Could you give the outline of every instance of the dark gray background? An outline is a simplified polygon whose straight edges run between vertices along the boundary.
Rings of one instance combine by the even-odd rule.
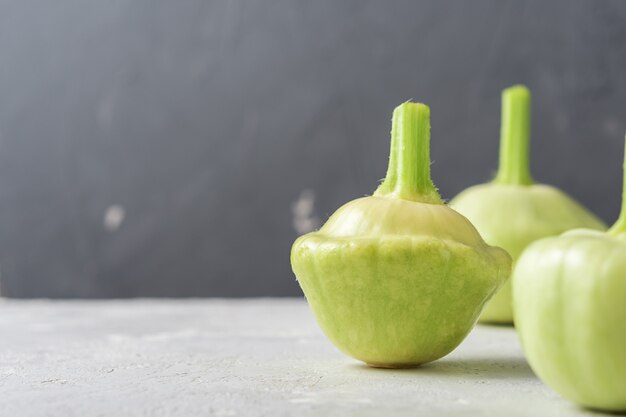
[[[255,296],[301,294],[289,267],[289,249],[298,232],[316,225],[347,200],[372,192],[385,173],[392,107],[410,98],[429,103],[432,111],[433,178],[446,199],[468,186],[489,179],[496,168],[500,89],[515,83],[525,83],[534,91],[532,168],[536,179],[561,186],[609,222],[616,217],[620,199],[623,135],[626,128],[626,1],[518,1],[489,0],[371,1],[225,0],[209,1],[87,0],[28,1],[14,0],[0,2],[0,284],[3,295],[22,297]],[[106,220],[122,208],[126,216]]]

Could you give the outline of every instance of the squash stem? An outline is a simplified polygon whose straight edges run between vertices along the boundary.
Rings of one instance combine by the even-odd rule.
[[[494,181],[495,183],[511,185],[530,185],[534,183],[530,174],[529,161],[530,115],[530,92],[525,86],[517,85],[503,90],[502,97],[500,144],[500,158],[498,171]]]
[[[373,195],[377,196],[398,198],[413,201],[435,204],[442,204],[441,198],[432,182],[430,172],[430,108],[424,104],[419,103],[405,102],[396,108],[393,113],[391,136],[391,149],[388,169],[386,177]]]
[[[620,213],[618,219],[613,226],[609,229],[608,233],[612,235],[626,235],[626,137],[625,139],[625,150],[623,168],[622,203]]]

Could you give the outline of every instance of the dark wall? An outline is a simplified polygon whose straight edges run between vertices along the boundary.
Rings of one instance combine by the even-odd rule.
[[[411,97],[431,105],[433,177],[445,198],[492,176],[497,160],[500,89],[515,83],[525,83],[533,90],[533,173],[538,180],[561,186],[608,221],[615,219],[620,200],[622,156],[626,121],[626,1],[529,1],[477,0],[381,1],[205,0],[27,1],[0,2],[0,284],[3,295],[23,297],[256,296],[301,294],[289,267],[289,249],[297,234],[316,226],[346,200],[372,192],[386,171],[391,109]]]

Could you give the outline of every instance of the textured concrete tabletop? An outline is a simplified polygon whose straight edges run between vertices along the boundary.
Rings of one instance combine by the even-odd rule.
[[[0,415],[23,416],[290,416],[562,416],[593,415],[561,399],[536,379],[524,360],[514,331],[508,328],[479,326],[455,352],[440,361],[412,370],[385,370],[369,368],[337,352],[319,331],[304,301],[295,299],[257,299],[243,301],[221,300],[47,301],[18,301],[0,300]]]

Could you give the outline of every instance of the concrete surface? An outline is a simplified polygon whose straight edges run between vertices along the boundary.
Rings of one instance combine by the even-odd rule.
[[[0,301],[0,415],[5,416],[292,416],[569,416],[593,415],[560,398],[537,379],[524,361],[514,330],[501,327],[477,327],[461,347],[444,359],[414,370],[385,370],[369,368],[337,352],[320,332],[302,299],[207,300],[68,301]]]

